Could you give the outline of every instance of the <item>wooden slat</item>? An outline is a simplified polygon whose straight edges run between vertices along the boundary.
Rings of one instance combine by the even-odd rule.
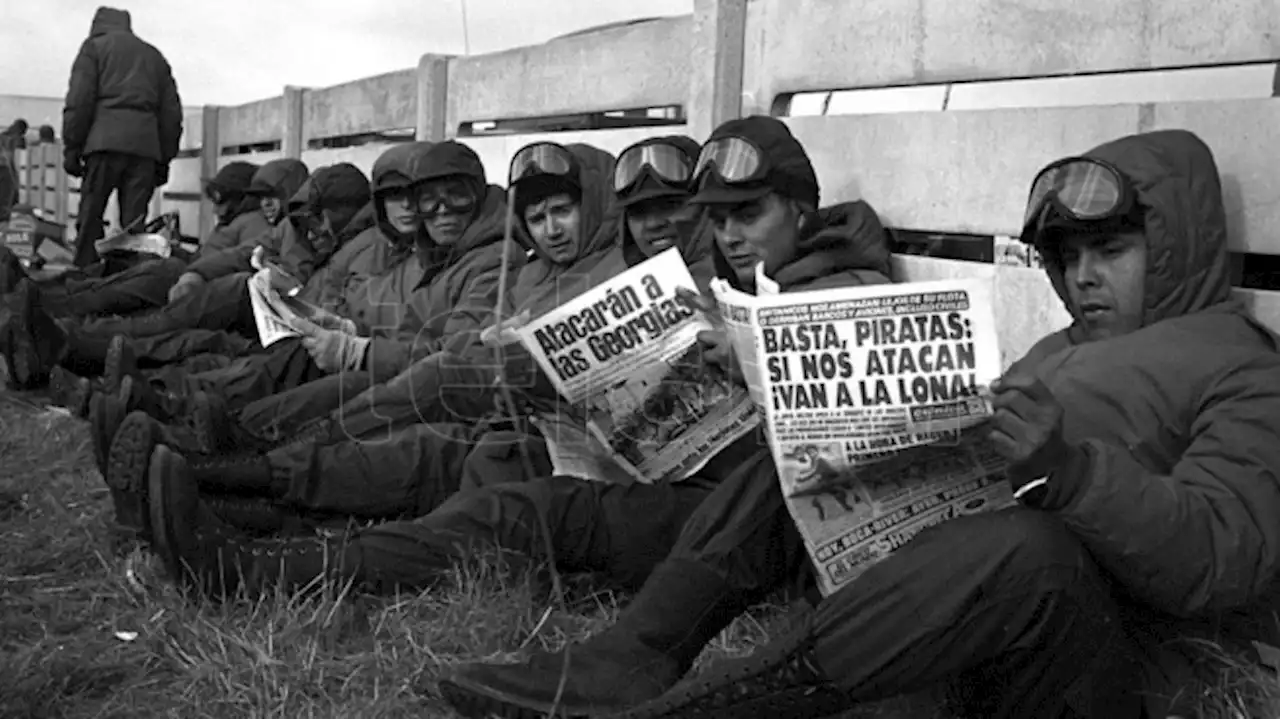
[[[1000,334],[1002,362],[1005,368],[1031,348],[1039,339],[1070,324],[1070,318],[1043,270],[1029,268],[916,256],[894,255],[895,279],[899,281],[925,281],[966,278],[987,280],[993,283],[993,298],[997,324]],[[1255,316],[1274,331],[1280,332],[1280,292],[1237,288],[1234,293],[1245,302]]]
[[[449,103],[447,126],[451,135],[462,122],[533,117],[681,104],[686,102],[690,70],[691,16],[679,16],[556,39],[545,44],[488,54],[451,59],[448,73]]]
[[[361,169],[366,175],[371,174],[373,164],[382,153],[397,145],[394,143],[377,142],[357,146],[338,148],[324,148],[304,151],[301,158],[313,172],[320,167],[341,163],[350,163]]]
[[[997,235],[1017,235],[1030,182],[1038,169],[1053,159],[1086,151],[1097,144],[1142,130],[1183,127],[1199,134],[1214,151],[1222,177],[1233,251],[1280,255],[1280,180],[1274,148],[1280,147],[1280,98],[1226,102],[894,114],[788,118],[788,123],[808,150],[818,174],[824,203],[863,198],[873,205],[889,225],[910,229]]]
[[[283,101],[279,96],[232,107],[220,107],[218,113],[218,138],[221,148],[282,140],[283,132]]]
[[[184,112],[183,123],[183,132],[179,146],[180,150],[195,150],[200,149],[203,139],[203,111],[199,109],[189,109]]]
[[[415,127],[417,115],[417,68],[411,68],[322,89],[306,90],[303,97],[303,139],[345,136],[387,130]]]
[[[1092,72],[1246,62],[1280,58],[1280,4],[1273,0],[1081,0],[1065,3],[1058,0],[869,0],[851,5],[847,0],[769,0],[751,3],[747,29],[745,90],[754,102],[752,109],[768,108],[777,94],[800,91],[1071,74]]]
[[[252,163],[259,166],[276,159],[280,159],[283,155],[279,150],[231,155],[222,155],[218,157],[218,168],[220,169],[235,161],[242,161]]]
[[[170,191],[189,193],[202,193],[201,174],[201,158],[177,158],[170,165],[169,181],[164,188]]]

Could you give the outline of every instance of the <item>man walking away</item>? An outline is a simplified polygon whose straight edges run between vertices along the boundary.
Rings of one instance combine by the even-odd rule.
[[[69,175],[82,178],[75,264],[83,268],[98,260],[94,243],[103,237],[103,215],[111,192],[118,192],[121,227],[128,229],[144,221],[154,189],[167,181],[170,161],[176,156],[183,125],[181,102],[169,63],[157,49],[133,34],[129,12],[107,7],[97,8],[88,37],[73,63],[63,115],[64,166]]]

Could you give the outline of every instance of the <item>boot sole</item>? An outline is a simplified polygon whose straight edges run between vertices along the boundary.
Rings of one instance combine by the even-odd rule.
[[[446,702],[467,719],[489,719],[495,717],[502,719],[542,719],[549,716],[553,708],[551,703],[533,701],[474,684],[461,676],[439,681],[438,688]],[[588,709],[579,709],[562,704],[555,707],[555,717],[562,719],[582,719],[610,714],[620,709],[596,707]]]
[[[38,363],[35,357],[35,349],[24,339],[19,338],[14,343],[15,347],[12,356],[13,362],[11,379],[17,389],[31,389],[38,383],[37,370]]]
[[[193,399],[193,406],[191,414],[192,426],[201,452],[210,455],[217,453],[224,446],[223,436],[214,420],[207,396],[202,392],[198,392]]]
[[[167,469],[175,460],[173,453],[165,446],[159,444],[152,453],[148,461],[146,480],[147,490],[147,514],[149,523],[152,528],[152,549],[161,559],[169,574],[174,580],[183,582],[187,576],[178,541],[168,520],[174,514],[172,490],[167,480],[168,474]]]
[[[153,525],[149,522],[148,482],[147,477],[150,459],[155,447],[155,436],[152,420],[143,413],[135,412],[126,417],[112,439],[108,456],[105,480],[113,495],[119,523],[133,530],[141,539],[152,539]]]
[[[698,676],[680,683],[662,696],[626,712],[615,715],[619,719],[653,719],[676,717],[695,719],[735,719],[746,716],[765,717],[772,719],[805,719],[838,715],[856,706],[855,702],[833,684],[806,683],[775,689],[753,696],[747,688],[754,680],[772,673],[780,666],[788,664],[812,642],[811,624],[805,622],[781,637],[759,648],[750,656],[711,667]]]
[[[129,413],[125,401],[103,393],[92,394],[89,400],[90,409],[89,418],[92,429],[92,438],[98,469],[105,479],[107,475],[108,460],[112,444],[119,429]]]
[[[122,380],[128,376],[123,370],[125,346],[124,348],[125,339],[124,335],[114,335],[110,341],[105,359],[103,376],[106,392],[113,395],[120,393]]]

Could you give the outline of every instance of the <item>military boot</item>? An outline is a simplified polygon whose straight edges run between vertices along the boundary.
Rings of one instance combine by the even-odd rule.
[[[292,528],[301,526],[303,520],[298,514],[287,509],[281,503],[263,498],[249,498],[224,495],[210,495],[202,493],[202,500],[214,515],[226,523],[244,532],[257,536],[266,536],[275,535]]]
[[[110,491],[115,513],[116,526],[122,531],[142,541],[149,541],[151,534],[148,513],[146,474],[150,455],[158,440],[157,424],[144,413],[135,412],[127,415],[120,424],[109,445],[103,476]],[[99,410],[102,414],[118,411],[114,408]]]
[[[192,396],[187,416],[188,421],[199,441],[208,453],[253,453],[264,454],[279,448],[311,442],[327,445],[347,438],[342,434],[340,425],[328,417],[314,419],[287,433],[283,431],[255,431],[245,427],[220,398],[202,391]]]
[[[311,586],[322,586],[327,581],[345,581],[358,577],[361,563],[358,548],[349,545],[348,536],[254,539],[220,519],[203,500],[183,458],[160,444],[151,455],[148,477],[148,494],[151,524],[154,530],[153,547],[173,577],[192,589],[214,598],[228,598],[240,595],[254,596],[279,588],[290,591]]]
[[[122,381],[127,377],[132,377],[136,383],[146,383],[137,365],[137,359],[128,338],[123,335],[115,335],[110,340],[104,362],[103,378],[104,386],[108,392],[114,394],[119,393]]]
[[[61,324],[43,310],[37,284],[23,278],[15,291],[6,297],[9,315],[0,339],[0,351],[4,355],[10,374],[10,381],[17,389],[30,389],[43,386],[47,382],[51,369],[58,364],[66,348],[66,333]]]
[[[203,493],[273,498],[280,496],[287,487],[287,478],[277,477],[266,454],[238,453],[222,455],[207,455],[199,461],[187,461],[187,471],[191,479]]]
[[[555,653],[539,652],[526,662],[515,664],[462,664],[444,677],[439,684],[442,695],[462,716],[478,718],[496,715],[514,719],[530,719],[546,716],[554,705],[564,717],[588,717],[622,711],[660,697],[690,668],[703,647],[747,607],[742,598],[730,590],[721,576],[699,562],[669,561],[660,564],[614,625],[585,641]]]
[[[119,393],[114,395],[103,392],[94,392],[89,401],[90,432],[96,456],[99,461],[99,469],[105,473],[105,469],[102,464],[105,460],[107,450],[114,440],[117,431],[126,416],[134,412],[140,412],[153,420],[160,441],[188,454],[200,454],[202,450],[197,438],[190,428],[180,425],[175,425],[157,420],[152,413],[139,408],[146,403],[136,400],[132,378],[126,378]]]
[[[737,719],[741,717],[767,717],[771,719],[804,719],[841,714],[856,704],[825,675],[814,657],[813,612],[807,609],[791,629],[744,658],[719,661],[659,697],[619,715],[628,719],[688,718],[709,719]]]

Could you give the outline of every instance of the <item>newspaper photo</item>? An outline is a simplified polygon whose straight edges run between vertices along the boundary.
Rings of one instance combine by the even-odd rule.
[[[985,439],[991,411],[988,385],[1000,375],[1000,357],[989,282],[962,280],[868,286],[774,295],[766,277],[764,283],[756,296],[738,292],[719,280],[712,283],[723,324],[764,417],[781,487],[826,594],[831,594],[924,529],[955,517],[1010,505],[1013,493],[1004,479],[1004,463]]]
[[[283,339],[308,335],[313,327],[342,330],[354,335],[355,325],[331,312],[293,296],[290,290],[290,278],[281,279],[278,272],[269,266],[249,277],[248,286],[251,304],[262,347],[269,347]]]
[[[692,475],[719,451],[758,425],[761,417],[746,390],[733,381],[717,366],[704,361],[697,333],[713,328],[704,315],[677,290],[698,290],[677,248],[657,255],[517,329],[521,341],[564,398],[566,416],[580,416],[593,448],[561,435],[551,439],[558,452],[582,452],[607,458],[623,467],[634,482],[649,483],[678,481]]]

